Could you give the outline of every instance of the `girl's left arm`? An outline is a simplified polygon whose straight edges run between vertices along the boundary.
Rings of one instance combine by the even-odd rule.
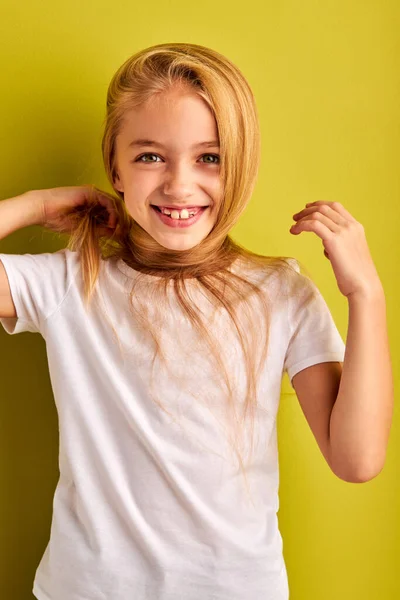
[[[314,233],[323,240],[324,254],[330,261],[340,292],[348,299],[349,317],[345,354],[338,392],[331,411],[329,423],[329,451],[332,464],[344,480],[362,482],[373,478],[383,469],[393,414],[394,399],[393,380],[386,319],[386,307],[384,291],[370,253],[363,226],[338,202],[318,201],[306,204],[306,208],[293,216],[296,222],[290,230],[295,236],[304,231]]]
[[[388,442],[392,420],[394,400],[393,380],[386,317],[386,303],[383,289],[379,286],[375,289],[348,295],[349,318],[344,361],[338,394],[331,413],[330,424],[330,439],[332,459],[340,472],[346,474],[360,482],[367,481],[377,476],[384,467]]]

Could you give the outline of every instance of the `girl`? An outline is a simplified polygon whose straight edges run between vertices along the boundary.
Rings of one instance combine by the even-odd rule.
[[[10,334],[28,331],[40,333],[46,341],[51,380],[58,412],[60,440],[59,479],[55,492],[50,540],[36,573],[33,592],[39,600],[243,600],[287,600],[289,591],[277,517],[279,481],[276,422],[283,372],[287,372],[293,384],[295,375],[314,365],[329,366],[318,379],[337,394],[345,347],[322,295],[294,258],[256,255],[232,240],[228,233],[247,207],[255,185],[260,156],[260,135],[255,101],[249,85],[237,67],[219,53],[197,44],[160,44],[136,53],[119,68],[109,86],[102,149],[105,167],[114,195],[90,186],[37,190],[0,203],[0,238],[23,226],[35,223],[69,236],[67,248],[54,253],[13,255],[0,254],[0,311],[3,328]],[[323,428],[309,410],[307,417],[330,467],[334,470]],[[303,211],[299,224],[318,211],[317,204]],[[311,377],[299,379],[299,389],[311,389]],[[336,204],[330,211],[349,219],[349,213]]]

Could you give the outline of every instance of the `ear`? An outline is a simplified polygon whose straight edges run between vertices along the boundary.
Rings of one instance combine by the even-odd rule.
[[[121,182],[119,177],[117,173],[115,176],[114,174],[113,180],[114,188],[119,191],[122,192],[124,192],[124,188],[122,183]]]

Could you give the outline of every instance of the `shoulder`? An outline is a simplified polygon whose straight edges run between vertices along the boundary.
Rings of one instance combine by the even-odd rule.
[[[36,268],[41,270],[43,274],[48,275],[47,282],[49,286],[59,285],[60,288],[69,286],[76,278],[77,273],[80,267],[80,257],[79,252],[72,251],[66,248],[57,251],[35,255],[32,258]]]
[[[251,258],[241,258],[236,261],[231,268],[232,272],[236,273],[245,278],[265,291],[275,289],[283,296],[292,289],[294,285],[304,283],[307,276],[303,275],[301,266],[299,261],[295,257],[273,256],[269,257],[265,256],[259,260],[255,260]]]
[[[75,272],[79,265],[79,260],[78,253],[66,249],[62,249],[55,252],[49,252],[34,254],[27,253],[21,254],[0,254],[2,260],[9,270],[19,274],[27,279],[31,278],[35,282],[40,282],[44,285],[53,283],[59,278],[64,276],[68,272]]]

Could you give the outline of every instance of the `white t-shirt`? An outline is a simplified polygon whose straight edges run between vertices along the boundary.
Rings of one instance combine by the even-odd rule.
[[[234,461],[212,412],[179,389],[173,380],[154,377],[164,405],[175,414],[180,408],[183,429],[151,400],[148,393],[148,355],[143,336],[139,335],[129,310],[126,289],[137,273],[120,260],[102,261],[97,285],[125,350],[124,358],[101,311],[85,312],[78,254],[65,249],[53,253],[14,255],[0,254],[7,274],[18,319],[0,318],[6,333],[37,332],[45,338],[51,382],[59,420],[59,480],[55,491],[50,539],[35,575],[33,594],[40,600],[262,600],[287,600],[290,595],[277,516],[279,479],[276,424],[283,372],[291,378],[302,369],[321,362],[344,360],[345,346],[321,293],[308,307],[302,307],[303,294],[312,283],[303,275],[286,302],[274,303],[269,352],[261,380],[256,444],[251,469],[246,473],[254,503],[249,503],[240,469]],[[218,409],[218,399],[207,372],[197,371],[193,353],[176,358],[177,370],[193,376],[194,387]],[[189,326],[173,303],[164,320],[177,334]],[[231,374],[241,377],[242,362],[235,360]],[[291,259],[298,273],[297,260]]]

